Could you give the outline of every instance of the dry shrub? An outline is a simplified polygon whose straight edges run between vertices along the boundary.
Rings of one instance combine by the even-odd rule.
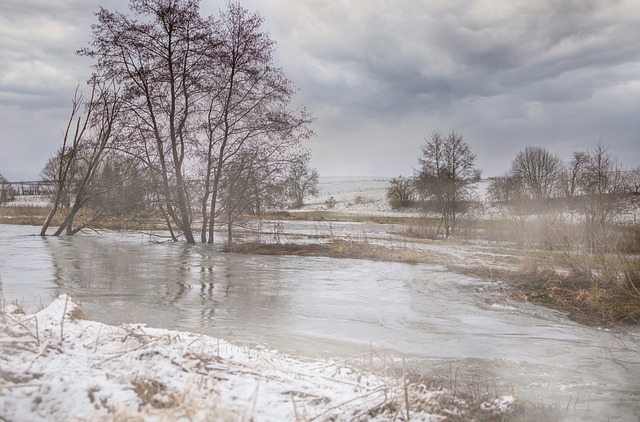
[[[640,324],[640,294],[638,294],[638,273],[634,271],[630,272],[628,268],[635,268],[630,263],[633,258],[596,255],[584,255],[577,258],[570,258],[568,262],[570,266],[569,271],[560,271],[549,267],[539,268],[527,267],[520,268],[520,273],[533,281],[532,286],[526,287],[518,283],[517,287],[521,290],[529,290],[528,298],[533,301],[543,302],[548,306],[565,312],[570,318],[589,325]]]
[[[438,234],[438,221],[431,219],[423,219],[418,221],[413,221],[406,225],[404,230],[403,235],[414,238],[427,239],[436,239]]]
[[[389,379],[396,379],[395,383],[390,384],[384,400],[380,405],[370,409],[367,414],[368,418],[383,417],[392,420],[411,420],[418,413],[437,415],[448,421],[480,422],[499,421],[530,421],[534,420],[555,421],[560,420],[560,412],[551,407],[527,402],[498,392],[499,387],[489,381],[450,367],[448,374],[442,372],[427,374],[419,370],[407,368],[404,361],[401,368],[397,367],[395,361],[382,357],[379,362],[380,355],[376,353],[375,358],[369,357],[368,367],[380,367],[379,374]]]
[[[69,315],[71,321],[82,320],[87,320],[89,319],[87,315],[82,310],[79,306],[75,306],[72,310]]]
[[[520,301],[536,303],[560,311],[574,321],[593,326],[611,326],[621,324],[640,324],[640,263],[637,257],[604,255],[582,255],[578,256],[566,256],[561,265],[544,262],[542,258],[534,256],[524,257],[519,268],[511,269],[482,266],[472,267],[449,267],[454,271],[484,279],[503,281],[503,292],[507,297]]]
[[[137,378],[132,381],[135,392],[143,406],[149,405],[155,408],[164,409],[174,407],[176,400],[175,394],[171,393],[163,383],[153,380],[148,380]]]
[[[40,207],[24,205],[18,206],[0,206],[0,223],[30,225],[41,225],[44,221],[49,211],[49,209],[45,207]]]

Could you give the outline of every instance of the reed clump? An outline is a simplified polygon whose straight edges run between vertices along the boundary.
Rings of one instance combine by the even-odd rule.
[[[584,254],[577,256],[567,255],[562,262],[552,265],[539,258],[531,257],[524,259],[519,267],[513,269],[505,268],[472,267],[466,268],[458,267],[453,270],[477,277],[503,282],[503,292],[506,297],[526,302],[537,303],[562,312],[570,319],[591,326],[611,326],[623,324],[635,325],[640,324],[640,264],[637,257],[621,255]]]

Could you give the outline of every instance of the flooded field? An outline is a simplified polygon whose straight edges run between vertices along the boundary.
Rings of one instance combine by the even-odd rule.
[[[66,292],[76,297],[89,318],[106,323],[139,322],[155,327],[209,334],[233,341],[263,344],[287,353],[313,357],[349,357],[371,353],[407,359],[411,366],[426,372],[454,369],[462,375],[482,378],[497,388],[513,390],[518,397],[567,409],[567,420],[636,420],[640,414],[640,338],[631,334],[581,326],[545,309],[506,302],[488,292],[486,283],[446,271],[443,267],[316,257],[251,256],[220,252],[219,246],[159,242],[150,235],[111,233],[81,235],[70,238],[39,238],[35,227],[0,225],[0,277],[5,301],[19,301],[32,310]],[[317,229],[311,223],[297,222],[292,231],[307,235]],[[384,227],[348,227],[353,233],[375,231],[377,237],[384,237]]]

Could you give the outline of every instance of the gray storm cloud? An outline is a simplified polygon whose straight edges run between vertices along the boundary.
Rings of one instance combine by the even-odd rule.
[[[266,19],[265,27],[277,42],[277,60],[300,90],[297,101],[316,115],[316,138],[308,142],[314,157],[311,163],[324,175],[385,175],[410,174],[423,139],[435,130],[460,130],[478,155],[478,163],[487,176],[501,174],[518,151],[528,145],[540,145],[567,159],[573,151],[587,149],[600,141],[618,155],[626,166],[635,168],[640,162],[640,43],[640,6],[635,0],[610,2],[592,1],[474,1],[320,1],[250,0],[242,3],[250,9],[259,10]],[[73,53],[86,44],[98,2],[64,1],[55,2],[10,0],[1,18],[0,49],[5,59],[0,64],[0,104],[3,150],[10,150],[0,158],[0,172],[11,178],[33,178],[57,147],[74,87],[90,75],[89,63]],[[126,1],[103,2],[105,8],[126,10]],[[202,2],[203,14],[215,14],[218,4]],[[29,161],[14,156],[32,151]]]

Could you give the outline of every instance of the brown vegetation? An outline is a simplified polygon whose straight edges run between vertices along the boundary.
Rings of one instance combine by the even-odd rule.
[[[638,260],[619,258],[609,258],[604,262],[599,263],[591,258],[578,258],[572,257],[567,262],[569,269],[560,269],[542,263],[540,259],[534,258],[525,259],[519,268],[514,269],[458,266],[451,269],[475,277],[504,282],[503,292],[506,297],[520,301],[539,304],[560,311],[572,320],[591,326],[612,326],[618,324],[640,324],[640,269]]]
[[[334,239],[327,243],[300,244],[288,243],[276,243],[250,242],[225,244],[223,251],[228,252],[246,253],[264,255],[287,255],[310,256],[321,256],[335,258],[347,258],[394,262],[415,263],[423,262],[417,252],[413,249],[401,247],[393,248],[369,244],[368,242],[351,241],[339,239]]]
[[[30,205],[16,205],[14,206],[0,206],[0,224],[11,224],[34,225],[41,225],[44,221],[48,213],[48,208],[32,206]]]

